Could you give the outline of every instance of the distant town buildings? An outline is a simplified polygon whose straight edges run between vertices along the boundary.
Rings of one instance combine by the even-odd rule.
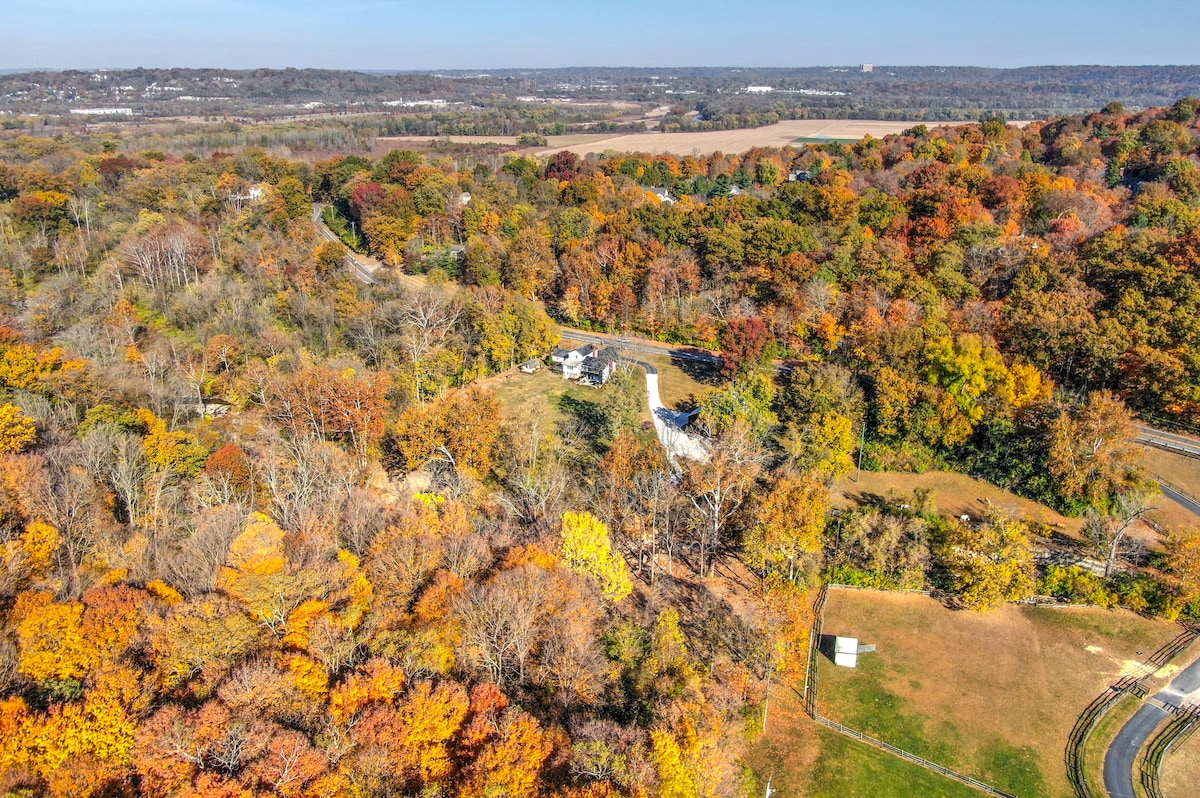
[[[861,65],[861,73],[869,73],[873,72],[873,64],[865,63]]]
[[[773,91],[773,87],[769,86],[749,86],[745,89],[747,93],[769,93]]]
[[[88,109],[71,109],[69,113],[79,115],[110,116],[120,115],[121,116],[133,116],[133,108],[90,108]]]

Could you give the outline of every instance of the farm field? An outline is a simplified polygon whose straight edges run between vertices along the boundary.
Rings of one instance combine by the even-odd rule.
[[[567,150],[583,155],[611,150],[686,155],[719,151],[737,153],[756,147],[781,147],[797,143],[797,139],[820,140],[858,140],[868,134],[878,138],[905,130],[921,123],[910,121],[850,120],[788,120],[763,127],[737,130],[664,133],[586,134],[547,137],[548,147],[535,149],[538,154],[545,155]],[[516,136],[450,136],[446,137],[379,137],[376,149],[402,147],[407,143],[426,143],[448,140],[455,143],[492,143],[516,147]]]
[[[933,490],[933,504],[939,513],[955,516],[968,515],[978,517],[987,507],[983,500],[989,501],[992,506],[1035,522],[1046,524],[1077,538],[1083,522],[1081,518],[1069,518],[1046,506],[1022,497],[982,480],[973,479],[967,475],[950,472],[928,472],[923,474],[862,471],[860,481],[856,481],[856,471],[834,482],[831,493],[834,507],[854,507],[878,498],[909,496],[917,488]]]
[[[1175,635],[1178,627],[1161,619],[1147,619],[1124,610],[1039,608],[1009,605],[987,614],[954,611],[926,595],[832,590],[823,623],[825,634],[853,636],[878,646],[878,651],[861,657],[858,669],[837,668],[823,655],[820,661],[820,704],[822,713],[851,727],[1026,798],[1044,796],[1069,798],[1071,792],[1062,762],[1063,747],[1077,716],[1098,693]]]
[[[378,155],[386,154],[390,150],[416,144],[428,145],[439,142],[445,142],[471,144],[493,144],[517,148],[517,136],[500,136],[448,135],[445,136],[380,136],[375,139],[376,144],[373,154]],[[564,148],[587,145],[592,142],[609,140],[614,138],[613,134],[578,134],[547,137],[549,147],[536,149]]]

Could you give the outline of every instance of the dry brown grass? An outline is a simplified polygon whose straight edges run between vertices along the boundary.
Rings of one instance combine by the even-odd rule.
[[[904,747],[919,746],[918,754],[1003,787],[1005,783],[1024,798],[1031,795],[1070,796],[1062,759],[1063,746],[1078,715],[1094,697],[1178,631],[1174,625],[1122,610],[1037,608],[1009,605],[987,614],[953,611],[934,599],[922,595],[832,590],[825,618],[824,633],[849,635],[879,646],[876,653],[864,655],[857,670],[837,668],[821,657],[821,705],[825,715]]]
[[[609,151],[663,153],[687,155],[717,152],[740,153],[755,147],[783,147],[802,139],[860,139],[868,134],[878,138],[907,129],[920,123],[908,121],[848,120],[789,120],[772,125],[749,129],[679,133],[583,134],[547,137],[547,147],[532,150],[543,155],[567,149],[581,155]],[[380,137],[376,139],[376,152],[416,145],[430,145],[440,141],[449,141],[455,143],[492,144],[516,147],[516,136],[413,136],[409,137]]]
[[[561,374],[551,373],[547,367],[534,374],[525,374],[514,368],[479,381],[478,385],[489,388],[495,392],[502,404],[502,416],[506,419],[515,418],[532,406],[544,405],[556,419],[561,415],[559,404],[563,395],[573,386],[572,382],[563,379]]]
[[[1148,472],[1178,484],[1191,494],[1200,496],[1200,461],[1171,452],[1151,447],[1143,447],[1138,462]],[[1150,516],[1152,520],[1168,528],[1176,528],[1200,526],[1200,518],[1185,507],[1165,497],[1156,497],[1154,503],[1159,507]]]
[[[658,368],[660,396],[665,405],[674,409],[689,409],[697,404],[699,397],[717,384],[717,370],[711,366],[680,361],[674,361],[669,356],[640,353],[627,353],[632,357],[650,363]]]
[[[1164,758],[1161,775],[1162,791],[1164,795],[1182,797],[1200,793],[1200,733],[1195,733]]]
[[[862,471],[861,482],[856,481],[856,471],[836,482],[832,489],[834,507],[851,507],[866,503],[873,497],[906,497],[919,488],[933,490],[933,505],[939,513],[956,516],[967,515],[978,517],[990,506],[1009,512],[1013,516],[1048,525],[1065,534],[1078,538],[1083,519],[1067,517],[1048,507],[1005,490],[985,481],[973,479],[966,475],[950,472],[929,472],[922,474]]]
[[[563,398],[573,399],[583,403],[596,402],[605,387],[584,386],[563,378],[561,373],[553,372],[546,365],[538,373],[526,374],[514,368],[478,381],[478,385],[489,388],[495,392],[502,404],[502,417],[507,420],[515,418],[535,407],[545,407],[550,414],[551,419],[556,420],[564,417]],[[642,422],[651,422],[648,401],[643,401]],[[635,375],[645,398],[645,386],[641,369],[636,369]],[[568,348],[579,346],[578,342],[563,339],[558,346]]]

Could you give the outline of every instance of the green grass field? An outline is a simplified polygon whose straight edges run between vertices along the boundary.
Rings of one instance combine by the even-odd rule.
[[[854,636],[879,648],[860,657],[858,669],[839,668],[821,654],[819,706],[822,714],[868,735],[1025,798],[1069,798],[1073,794],[1066,777],[1062,751],[1076,718],[1092,699],[1178,631],[1172,624],[1123,611],[1095,609],[1057,610],[1009,605],[987,614],[951,610],[934,599],[919,595],[832,589],[825,615],[824,634]],[[756,773],[789,784],[789,795],[909,796],[975,794],[975,790],[818,727],[784,698],[768,733],[749,760]]]
[[[772,711],[775,717],[767,733],[751,747],[748,763],[754,773],[758,796],[762,794],[768,779],[778,797],[807,796],[822,798],[973,798],[981,794],[967,785],[928,770],[874,747],[839,734],[816,723],[803,714],[799,700],[790,689],[780,688],[772,698]]]

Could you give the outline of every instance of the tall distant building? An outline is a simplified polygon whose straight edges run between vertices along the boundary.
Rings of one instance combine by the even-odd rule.
[[[873,64],[861,64],[861,72],[865,73],[869,73],[873,72]]]

